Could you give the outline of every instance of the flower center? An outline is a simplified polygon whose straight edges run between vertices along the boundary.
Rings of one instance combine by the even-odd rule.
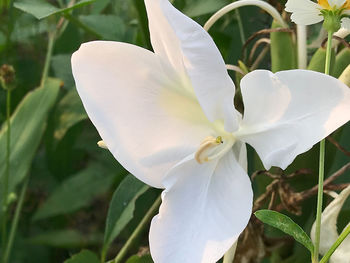
[[[202,163],[211,161],[221,157],[231,149],[235,142],[235,138],[231,135],[227,135],[225,136],[220,136],[216,137],[210,136],[204,139],[201,143],[198,150],[196,151],[195,155],[195,159],[198,163],[202,164]]]

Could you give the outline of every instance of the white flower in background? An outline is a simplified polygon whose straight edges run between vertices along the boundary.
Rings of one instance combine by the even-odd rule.
[[[350,0],[318,0],[318,4],[310,0],[288,0],[286,4],[285,10],[292,13],[291,17],[292,21],[297,24],[304,25],[308,25],[317,23],[322,21],[330,14],[337,16],[341,19],[341,27],[345,28],[350,30],[350,19],[346,17],[350,15]]]
[[[109,150],[124,167],[142,181],[154,187],[164,188],[159,214],[152,221],[150,232],[150,246],[152,257],[156,263],[212,263],[218,261],[237,239],[250,218],[253,198],[251,184],[246,172],[247,162],[245,142],[253,145],[268,170],[272,166],[287,167],[297,155],[306,151],[337,128],[350,119],[350,91],[345,85],[336,79],[320,73],[301,70],[286,71],[275,74],[265,70],[254,71],[243,78],[241,88],[245,107],[244,118],[235,110],[233,103],[235,87],[226,70],[224,61],[210,36],[201,26],[175,9],[167,0],[145,0],[148,15],[151,38],[154,53],[133,45],[117,42],[97,41],[84,44],[72,55],[72,68],[78,91],[87,112]]]
[[[350,186],[348,186],[326,207],[322,214],[321,224],[320,253],[323,256],[332,246],[339,236],[337,228],[337,222],[338,216],[341,210],[344,203],[350,195]],[[350,263],[350,236],[347,236],[330,258],[330,263]],[[312,227],[311,233],[311,237],[314,242],[316,228],[316,223],[314,223]]]

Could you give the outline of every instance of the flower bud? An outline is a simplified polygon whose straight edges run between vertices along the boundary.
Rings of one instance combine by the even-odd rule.
[[[0,82],[2,86],[5,90],[10,90],[14,88],[15,80],[15,71],[12,65],[3,64],[0,68]]]
[[[332,10],[321,10],[321,12],[324,17],[323,27],[328,31],[326,32],[333,32],[331,33],[338,31],[341,27],[341,15],[338,9],[334,11]]]

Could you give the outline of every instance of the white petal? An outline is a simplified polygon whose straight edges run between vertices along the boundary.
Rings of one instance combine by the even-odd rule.
[[[151,255],[156,263],[213,263],[218,261],[237,239],[247,224],[251,215],[252,203],[252,192],[250,180],[243,168],[236,161],[233,152],[229,151],[222,159],[203,164],[199,164],[191,157],[185,160],[171,171],[165,179],[167,187],[162,196],[163,200],[159,213],[152,221],[150,233],[150,243]]]
[[[337,219],[340,212],[344,203],[350,194],[350,186],[349,186],[341,192],[325,209],[322,213],[321,222],[320,248],[320,255],[324,255],[338,238],[337,223]],[[311,233],[311,237],[314,243],[315,241],[316,223],[314,223],[312,227]],[[348,263],[348,261],[333,261],[339,263],[346,262]],[[345,257],[348,259],[350,257]],[[349,247],[346,248],[349,250]]]
[[[350,235],[348,235],[334,252],[330,259],[330,263],[349,263],[350,261]],[[346,227],[350,226],[350,223],[346,226]]]
[[[343,19],[342,17],[341,23],[341,27],[345,29],[350,30],[350,18],[344,17]]]
[[[149,51],[129,44],[115,42],[97,41],[84,44],[72,57],[72,67],[77,89],[89,116],[109,149],[115,157],[127,170],[146,183],[155,187],[162,187],[161,180],[168,170],[186,156],[194,152],[202,140],[209,135],[218,136],[208,127],[209,123],[196,99],[194,94],[187,93],[168,64],[162,62],[158,56]]]
[[[340,8],[341,8],[346,1],[347,0],[327,0],[331,8],[335,7],[339,9]]]
[[[198,24],[180,12],[170,4],[169,0],[145,0],[149,21],[152,45],[155,51],[155,53],[167,58],[174,67],[180,72],[187,72],[193,85],[194,90],[203,109],[210,121],[221,119],[225,121],[225,129],[230,132],[235,130],[238,127],[234,110],[233,100],[235,89],[234,85],[226,70],[225,64],[218,49],[209,34]]]
[[[320,10],[323,8],[314,2],[309,0],[289,0],[287,1],[285,10],[292,13],[291,18],[292,21],[297,24],[304,25],[308,25],[317,23],[323,20],[323,16],[321,15]]]
[[[241,80],[241,87],[245,109],[242,125],[236,136],[253,146],[262,160],[266,169],[272,166],[278,166],[284,169],[293,161],[296,156],[306,151],[350,119],[350,89],[340,81],[330,76],[318,72],[303,70],[296,70],[282,71],[275,74],[265,70],[258,70],[248,74]]]

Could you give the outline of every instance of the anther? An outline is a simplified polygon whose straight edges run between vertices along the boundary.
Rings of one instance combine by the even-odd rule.
[[[108,149],[108,148],[104,141],[102,140],[101,140],[97,142],[97,144],[100,148],[107,149]]]
[[[195,160],[199,163],[201,164],[209,161],[208,156],[208,151],[217,146],[218,144],[222,143],[221,137],[220,136],[215,138],[212,136],[208,136],[210,137],[205,138],[200,145],[200,146],[196,153],[195,154]],[[219,137],[220,137],[220,139],[218,140]]]

